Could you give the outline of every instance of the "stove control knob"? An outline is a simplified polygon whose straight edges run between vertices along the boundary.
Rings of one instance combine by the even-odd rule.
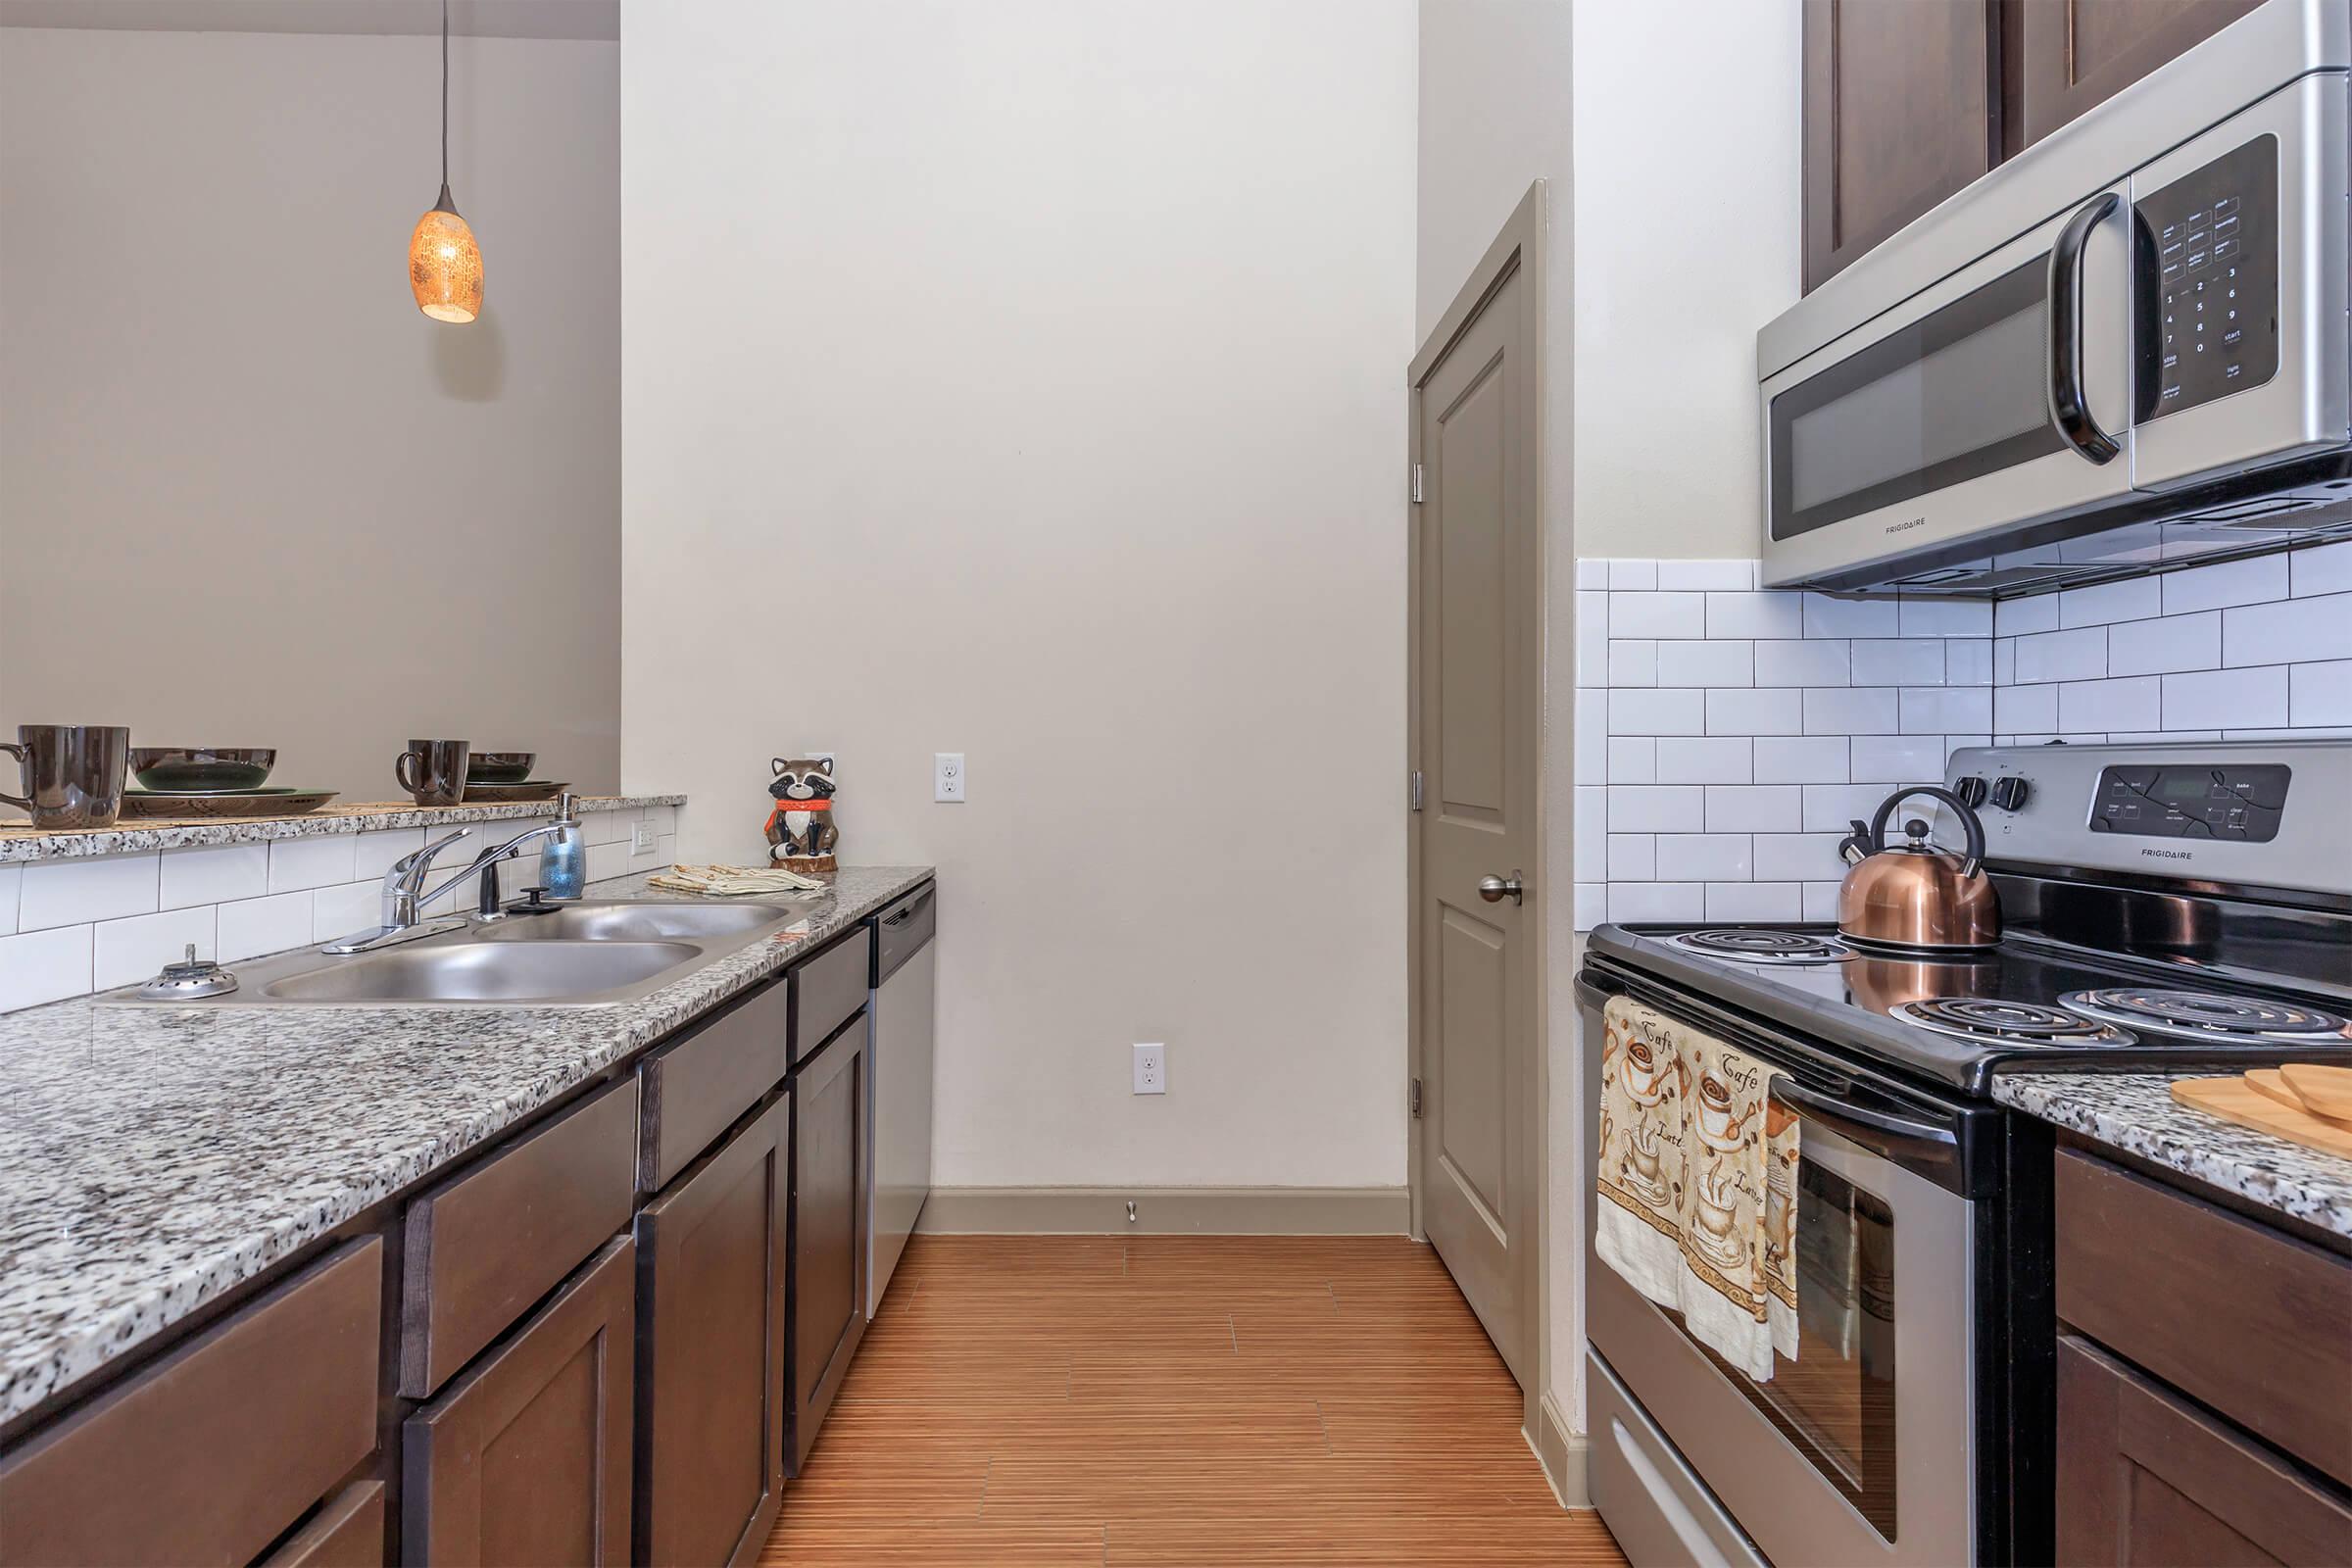
[[[1955,792],[1967,806],[1973,809],[1982,808],[1987,799],[1988,787],[1985,779],[1980,776],[1971,775],[1959,778],[1954,785]]]
[[[1992,805],[2003,810],[2014,812],[2021,809],[2029,799],[2030,787],[2026,778],[2015,776],[1999,778],[1990,787],[1989,798]]]

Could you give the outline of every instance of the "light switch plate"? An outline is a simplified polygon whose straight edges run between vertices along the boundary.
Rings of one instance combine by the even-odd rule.
[[[632,825],[631,854],[651,854],[657,847],[657,836],[654,822],[641,818]]]
[[[935,754],[935,801],[942,803],[962,803],[965,799],[965,767],[963,754]]]
[[[1137,1095],[1163,1095],[1166,1091],[1165,1045],[1158,1043],[1138,1043],[1133,1046],[1133,1093]]]

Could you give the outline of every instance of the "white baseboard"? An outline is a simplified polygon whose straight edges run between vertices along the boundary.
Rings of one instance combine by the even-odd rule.
[[[1539,1400],[1537,1422],[1527,1434],[1529,1442],[1563,1507],[1586,1508],[1592,1507],[1587,1473],[1589,1439],[1569,1431],[1565,1418],[1548,1391]]]
[[[1402,1187],[1340,1188],[1093,1188],[1059,1187],[1026,1188],[934,1188],[922,1211],[919,1230],[939,1234],[1009,1234],[1406,1235],[1410,1221],[1409,1189]]]

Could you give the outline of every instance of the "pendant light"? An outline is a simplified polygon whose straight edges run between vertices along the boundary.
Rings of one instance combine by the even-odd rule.
[[[480,311],[483,291],[482,257],[473,233],[454,206],[448,180],[448,120],[449,39],[448,0],[442,0],[442,182],[437,203],[419,219],[413,232],[409,252],[409,270],[415,299],[422,312],[435,320],[456,323],[473,322]]]

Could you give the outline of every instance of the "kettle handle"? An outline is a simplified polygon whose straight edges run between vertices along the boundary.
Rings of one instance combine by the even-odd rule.
[[[1872,853],[1884,852],[1886,830],[1895,807],[1905,800],[1917,796],[1933,797],[1952,808],[1959,816],[1967,835],[1967,852],[1961,873],[1964,878],[1976,875],[1984,858],[1985,842],[1982,822],[1976,811],[1955,793],[1939,786],[1913,786],[1896,791],[1882,803],[1869,825],[1865,841]]]

